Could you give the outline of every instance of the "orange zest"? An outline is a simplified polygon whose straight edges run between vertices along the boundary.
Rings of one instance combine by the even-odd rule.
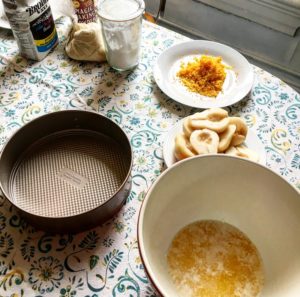
[[[181,64],[180,69],[177,73],[177,75],[185,87],[187,87],[191,92],[195,92],[205,96],[211,97],[215,97],[221,92],[226,76],[225,70],[226,66],[222,63],[222,58],[204,55],[199,58],[195,58],[190,62]]]

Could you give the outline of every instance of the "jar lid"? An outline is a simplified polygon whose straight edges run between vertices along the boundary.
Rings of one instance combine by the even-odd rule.
[[[98,13],[99,17],[107,20],[116,21],[126,21],[131,20],[139,16],[144,12],[145,8],[145,4],[143,0],[100,0],[98,4]]]

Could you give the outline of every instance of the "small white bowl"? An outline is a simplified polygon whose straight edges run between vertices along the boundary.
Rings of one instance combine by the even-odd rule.
[[[259,297],[300,297],[300,193],[279,175],[264,166],[245,159],[223,155],[207,155],[185,160],[177,163],[163,173],[152,186],[145,197],[140,213],[138,225],[138,237],[140,252],[147,274],[156,288],[163,296],[174,297],[178,295],[168,273],[166,255],[172,240],[177,232],[186,225],[199,220],[218,220],[226,222],[236,227],[247,235],[258,249],[263,261],[265,276],[265,284]]]

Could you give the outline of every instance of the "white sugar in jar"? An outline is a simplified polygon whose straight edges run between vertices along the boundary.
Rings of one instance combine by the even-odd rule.
[[[99,9],[99,15],[102,26],[102,31],[105,48],[106,58],[111,67],[120,71],[130,70],[137,66],[139,62],[139,57],[141,38],[142,15],[145,8],[144,0],[100,0],[98,5]]]

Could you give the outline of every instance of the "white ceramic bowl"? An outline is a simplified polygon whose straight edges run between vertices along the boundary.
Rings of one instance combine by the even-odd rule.
[[[138,227],[138,237],[141,256],[148,275],[159,292],[164,296],[173,297],[178,296],[167,270],[166,254],[172,240],[177,232],[183,227],[195,221],[204,219],[221,220],[233,225],[246,234],[258,249],[263,261],[265,272],[265,283],[260,297],[300,297],[300,195],[298,191],[280,176],[262,165],[243,159],[229,156],[217,155],[208,155],[185,160],[177,163],[163,173],[156,181],[147,193],[140,212]]]

